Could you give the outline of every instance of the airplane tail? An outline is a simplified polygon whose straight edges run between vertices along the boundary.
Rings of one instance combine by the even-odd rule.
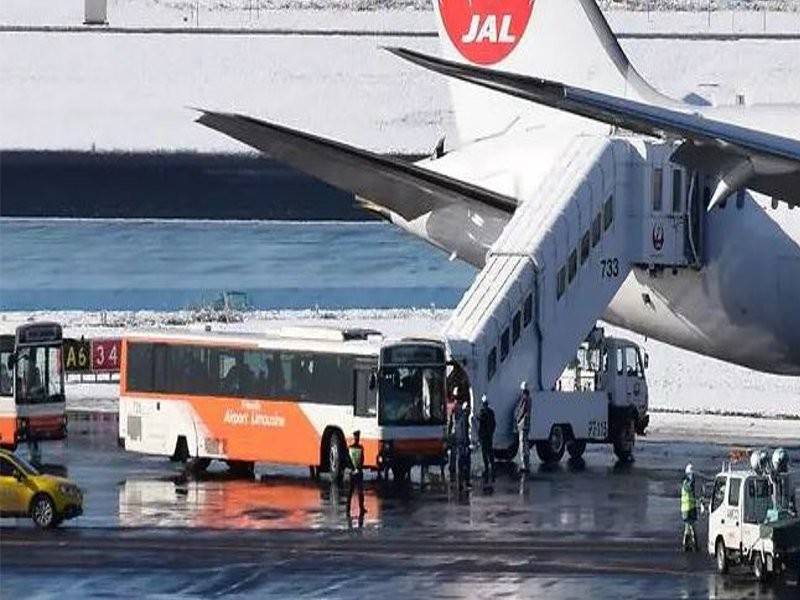
[[[443,58],[511,72],[539,77],[653,104],[674,104],[672,100],[660,94],[645,81],[630,63],[594,0],[434,0]],[[462,142],[493,135],[513,127],[537,127],[557,123],[573,131],[594,133],[605,126],[497,94],[460,81],[451,81],[451,94],[458,132]]]

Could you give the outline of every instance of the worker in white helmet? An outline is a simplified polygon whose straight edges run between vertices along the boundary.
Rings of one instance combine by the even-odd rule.
[[[521,460],[521,471],[526,474],[530,469],[530,448],[529,444],[531,420],[531,400],[526,381],[522,381],[520,387],[520,392],[515,411],[515,418],[514,422],[518,436],[519,448]]]
[[[488,486],[495,481],[495,461],[493,445],[493,440],[496,427],[496,421],[494,412],[490,406],[487,396],[484,394],[481,400],[481,407],[477,418],[478,426],[478,438],[481,446],[481,450],[484,468],[483,473],[484,486]]]
[[[682,547],[684,551],[692,550],[696,553],[699,549],[696,535],[695,526],[697,519],[697,502],[693,466],[690,462],[685,469],[685,474],[681,488],[681,513],[684,524]]]

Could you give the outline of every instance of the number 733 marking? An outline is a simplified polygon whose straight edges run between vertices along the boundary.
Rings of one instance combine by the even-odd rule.
[[[618,277],[620,273],[619,264],[619,260],[616,258],[610,258],[608,259],[604,259],[600,261],[601,267],[601,276],[603,279],[608,278],[614,278]]]

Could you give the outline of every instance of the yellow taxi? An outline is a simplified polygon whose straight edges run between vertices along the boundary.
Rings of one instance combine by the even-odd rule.
[[[79,516],[83,511],[83,494],[80,488],[68,479],[40,473],[37,469],[18,456],[6,450],[0,449],[0,517],[30,517],[39,528],[48,528],[57,526],[64,520]]]

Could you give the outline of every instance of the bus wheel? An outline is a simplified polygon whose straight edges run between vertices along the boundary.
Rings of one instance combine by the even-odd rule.
[[[331,481],[340,482],[343,474],[345,461],[345,455],[344,444],[342,436],[338,431],[333,431],[328,438],[328,471]]]
[[[537,454],[542,462],[547,463],[555,463],[561,460],[566,450],[566,441],[563,429],[558,425],[554,425],[551,430],[550,435],[546,441],[537,441],[535,445]]]
[[[620,424],[613,441],[613,446],[614,452],[618,459],[623,462],[632,462],[635,443],[635,425],[633,419],[627,419]]]
[[[254,468],[256,464],[252,461],[244,461],[232,460],[227,462],[229,472],[234,475],[245,478],[253,478],[255,473]]]
[[[586,449],[586,440],[575,440],[573,439],[568,442],[566,446],[567,451],[571,459],[576,460],[580,459],[583,455]]]
[[[189,461],[188,462],[186,467],[187,471],[191,473],[196,475],[201,474],[205,472],[209,466],[211,462],[211,458],[196,458]]]
[[[394,481],[397,482],[405,482],[409,478],[410,472],[410,466],[403,464],[394,464],[391,468]]]

